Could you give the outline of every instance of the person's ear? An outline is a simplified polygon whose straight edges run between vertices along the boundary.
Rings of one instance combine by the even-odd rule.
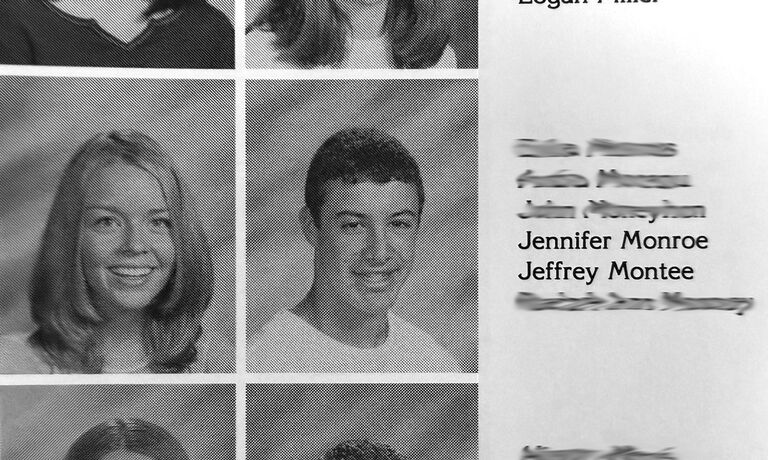
[[[314,247],[316,247],[317,239],[317,233],[318,229],[315,224],[314,219],[311,212],[308,207],[305,206],[300,210],[299,217],[303,233],[307,241]]]

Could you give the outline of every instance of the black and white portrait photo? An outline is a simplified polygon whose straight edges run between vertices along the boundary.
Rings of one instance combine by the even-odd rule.
[[[398,69],[451,68],[477,68],[477,2],[473,0],[247,0],[246,13],[248,23],[246,39],[246,60],[248,68],[284,69],[339,68]]]
[[[0,160],[0,213],[4,216],[0,238],[5,257],[0,267],[0,373],[23,374],[77,373],[147,373],[230,372],[234,371],[234,83],[227,81],[119,80],[25,78],[0,78],[0,128],[4,155]]]
[[[475,81],[397,81],[335,81],[293,82],[249,81],[247,87],[247,183],[248,343],[247,356],[249,372],[431,372],[436,373],[477,372],[477,87]]]
[[[50,459],[63,460],[235,460],[235,386],[223,385],[78,385],[8,386],[0,388],[0,425],[2,429],[0,455],[3,459],[22,460]]]
[[[248,384],[247,388],[246,431],[247,432],[247,460],[478,460],[477,386],[473,384]]]
[[[126,1],[106,0],[99,1],[78,0],[3,0],[0,4],[0,64],[52,65],[65,66],[161,68],[234,69],[234,2],[230,0],[137,0]]]

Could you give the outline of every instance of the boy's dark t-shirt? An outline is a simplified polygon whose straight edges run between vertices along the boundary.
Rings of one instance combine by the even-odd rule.
[[[234,68],[234,30],[228,18],[204,0],[191,0],[179,9],[163,17],[150,19],[146,29],[134,39],[127,43],[115,38],[99,26],[94,20],[75,17],[60,10],[45,0],[0,0],[0,64],[27,64],[81,66],[158,68]]]

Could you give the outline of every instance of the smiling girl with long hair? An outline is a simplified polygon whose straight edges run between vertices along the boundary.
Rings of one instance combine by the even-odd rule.
[[[65,169],[51,209],[32,276],[29,295],[32,317],[38,328],[29,338],[12,336],[0,338],[0,373],[65,373],[202,372],[221,371],[233,357],[224,355],[222,347],[215,348],[203,331],[202,318],[213,294],[213,273],[211,251],[189,196],[170,158],[152,138],[134,131],[118,131],[96,135],[83,145]]]

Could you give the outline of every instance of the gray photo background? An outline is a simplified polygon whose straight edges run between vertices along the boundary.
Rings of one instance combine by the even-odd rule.
[[[394,311],[431,335],[457,358],[465,372],[477,372],[477,82],[473,80],[445,80],[347,81],[325,80],[321,81],[248,81],[246,86],[247,164],[247,270],[248,336],[258,331],[279,309],[293,307],[306,293],[312,281],[312,249],[301,233],[297,214],[304,202],[304,185],[309,161],[319,145],[334,132],[349,126],[377,127],[392,134],[403,142],[420,164],[424,181],[426,200],[414,267]]]
[[[0,249],[0,334],[27,332],[33,330],[27,298],[28,281],[48,214],[63,168],[82,143],[96,133],[116,129],[136,129],[154,138],[170,153],[196,201],[199,215],[211,243],[214,260],[215,284],[214,297],[205,317],[205,327],[221,339],[234,344],[235,305],[235,243],[234,214],[235,142],[234,81],[199,81],[0,77]]]
[[[448,15],[449,30],[451,35],[450,44],[456,54],[458,68],[478,68],[478,0],[442,0],[444,8]],[[246,0],[245,23],[249,23],[254,19],[269,0]],[[213,2],[213,5],[226,12],[225,8]]]
[[[235,4],[234,0],[207,0],[210,5],[216,8],[221,11],[229,18],[230,22],[234,25],[235,19]]]
[[[364,439],[389,445],[406,458],[416,460],[472,460],[478,457],[477,385],[471,384],[252,384],[247,386],[247,460],[319,460],[323,453],[340,442],[352,439]]]
[[[0,387],[0,425],[2,429],[2,448],[0,454],[4,460],[57,460],[63,458],[72,443],[86,430],[102,422],[116,418],[140,418],[165,428],[180,441],[192,460],[234,460],[236,424],[234,385],[63,385],[59,386],[16,386]]]

